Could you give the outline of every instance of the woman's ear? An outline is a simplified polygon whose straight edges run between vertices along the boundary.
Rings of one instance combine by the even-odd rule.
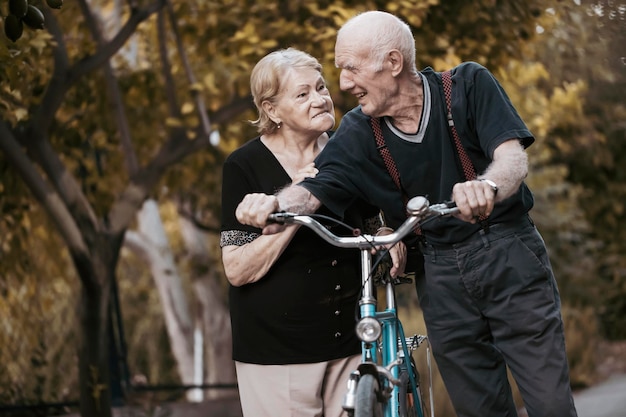
[[[276,110],[273,104],[267,100],[264,100],[261,105],[264,111],[269,117],[272,121],[276,122],[275,118],[276,114]]]

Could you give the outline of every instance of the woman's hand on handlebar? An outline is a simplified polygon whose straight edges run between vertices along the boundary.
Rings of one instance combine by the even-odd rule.
[[[235,212],[237,219],[240,223],[249,225],[263,229],[263,234],[274,234],[282,231],[287,226],[279,224],[267,224],[267,220],[269,215],[280,210],[277,196],[258,193],[247,194],[238,206]]]
[[[394,278],[400,275],[403,275],[405,270],[407,259],[407,250],[405,244],[401,241],[392,246],[389,250],[389,254],[391,258],[392,262],[392,266],[389,272]],[[376,235],[385,235],[390,234],[394,231],[389,228],[384,228],[387,230],[382,230]],[[373,249],[371,253],[375,253],[377,249]]]

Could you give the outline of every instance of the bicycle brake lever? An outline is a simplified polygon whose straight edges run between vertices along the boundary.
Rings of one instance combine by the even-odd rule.
[[[439,216],[445,216],[453,214],[459,211],[454,201],[448,201],[430,206],[429,211]]]

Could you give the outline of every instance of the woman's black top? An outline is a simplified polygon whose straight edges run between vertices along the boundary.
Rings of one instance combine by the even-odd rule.
[[[354,332],[356,307],[360,291],[359,252],[355,249],[341,249],[331,246],[305,227],[300,227],[288,246],[266,275],[256,282],[238,287],[230,286],[229,297],[233,339],[233,360],[258,364],[288,364],[320,362],[348,356],[360,352],[360,343]],[[273,194],[292,180],[267,147],[257,137],[232,153],[225,162],[223,170],[221,246],[242,245],[260,236],[261,230],[238,223],[234,210],[246,194],[259,192]],[[343,220],[352,226],[365,227],[358,219],[377,216],[378,210],[362,203],[358,215],[352,208]],[[317,212],[327,212],[323,208]]]

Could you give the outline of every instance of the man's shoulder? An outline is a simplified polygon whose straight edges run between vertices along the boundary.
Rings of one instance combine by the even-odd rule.
[[[453,76],[461,76],[465,78],[469,78],[480,72],[484,71],[488,72],[488,69],[482,65],[476,62],[472,61],[467,61],[450,68],[450,70]],[[419,72],[429,79],[439,77],[440,72],[435,71],[432,67],[427,67]]]
[[[482,71],[487,71],[487,68],[480,64],[476,62],[472,61],[468,61],[460,64],[453,68],[452,71],[454,73],[467,74],[471,74]]]
[[[342,136],[345,132],[350,131],[366,129],[370,129],[370,125],[369,123],[370,117],[362,112],[361,107],[357,106],[344,115],[334,136]]]
[[[353,121],[358,121],[369,120],[369,116],[365,115],[362,110],[360,105],[355,107],[346,113],[342,121],[346,118]]]

